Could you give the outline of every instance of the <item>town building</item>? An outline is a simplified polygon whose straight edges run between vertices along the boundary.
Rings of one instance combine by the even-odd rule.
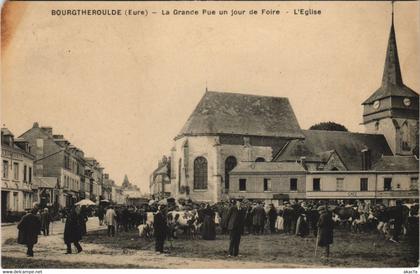
[[[74,201],[79,199],[79,195],[81,180],[81,166],[80,157],[83,157],[81,152],[82,151],[71,145],[69,141],[65,139],[63,135],[54,135],[51,127],[40,127],[38,123],[34,123],[33,127],[28,130],[20,136],[30,144],[32,148],[32,152],[36,157],[36,161],[34,165],[34,174],[38,177],[53,177],[57,178],[59,186],[58,201],[57,205],[61,207],[66,207],[71,205]]]
[[[124,191],[122,187],[120,186],[114,185],[113,187],[112,185],[112,189],[111,200],[112,202],[118,205],[121,205],[126,204],[126,196],[124,195]]]
[[[112,200],[112,187],[115,186],[115,181],[111,179],[108,173],[105,173],[103,176],[102,194],[103,199],[110,201]]]
[[[170,189],[171,179],[171,158],[169,157],[163,156],[162,160],[158,161],[158,167],[154,170],[150,176],[150,185],[149,183],[150,192],[153,196],[154,199],[160,200],[164,198],[169,198],[171,195]]]
[[[100,199],[101,200],[103,180],[103,172],[104,168],[100,166],[100,164],[95,158],[91,157],[85,157],[86,166],[85,167],[85,174],[87,178],[87,183],[85,184],[85,188],[88,187],[88,189],[89,197],[85,197],[95,202],[99,203]]]
[[[1,208],[2,222],[19,220],[19,219],[25,212],[25,210],[32,208],[33,198],[33,190],[32,192],[34,174],[33,173],[33,168],[35,157],[31,152],[31,147],[29,143],[19,138],[14,138],[14,135],[6,128],[1,128],[1,153],[2,163]]]
[[[418,201],[419,145],[419,95],[403,83],[398,55],[393,15],[385,59],[385,63],[381,86],[363,104],[363,123],[365,127],[365,133],[311,130],[301,130],[287,98],[247,95],[243,94],[206,91],[204,95],[178,135],[174,138],[174,145],[171,151],[170,164],[160,166],[150,175],[150,186],[152,194],[202,201],[211,201],[215,202],[228,198],[237,198],[275,202],[290,199],[337,199],[346,201],[363,200],[374,202],[394,203],[396,199]],[[169,173],[170,183],[166,182]]]
[[[37,203],[41,208],[48,207],[57,208],[57,204],[59,203],[59,195],[60,191],[58,179],[55,177],[33,177],[33,201]]]

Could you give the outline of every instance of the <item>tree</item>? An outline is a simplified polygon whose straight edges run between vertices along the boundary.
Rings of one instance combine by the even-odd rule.
[[[308,129],[311,130],[320,130],[337,131],[346,131],[347,133],[348,129],[345,126],[331,121],[327,121],[329,122],[323,122],[313,125]]]

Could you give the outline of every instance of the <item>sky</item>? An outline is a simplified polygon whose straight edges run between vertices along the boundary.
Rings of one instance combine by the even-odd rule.
[[[31,3],[9,2],[7,9],[3,9],[2,44],[1,123],[18,136],[31,127],[36,120],[42,126],[52,126],[54,134],[62,134],[74,145],[82,149],[86,155],[95,157],[115,181],[120,185],[125,175],[144,192],[148,192],[149,176],[164,153],[168,156],[174,139],[206,90],[288,97],[301,127],[305,129],[320,121],[334,121],[342,124],[352,131],[363,132],[361,103],[380,87],[391,20],[391,4],[387,2],[192,2],[162,3],[158,2],[116,3],[96,3],[96,8],[145,9],[159,13],[155,15],[102,17],[94,16],[51,16],[51,9],[94,8],[92,3],[70,2],[65,3],[41,2]],[[400,61],[405,84],[418,92],[420,88],[420,43],[418,2],[396,2],[395,7],[395,25]],[[192,9],[278,9],[282,12],[289,11],[278,16],[160,16],[161,10]],[[322,14],[318,16],[300,16],[292,14],[294,9],[320,9]]]

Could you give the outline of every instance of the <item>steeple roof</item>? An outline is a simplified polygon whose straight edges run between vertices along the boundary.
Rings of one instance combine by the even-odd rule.
[[[395,31],[394,24],[394,13],[392,10],[392,20],[386,53],[384,70],[383,74],[381,87],[372,94],[363,104],[370,104],[377,100],[388,97],[392,96],[405,97],[418,97],[417,93],[408,87],[404,85],[402,77],[399,59],[397,47]]]

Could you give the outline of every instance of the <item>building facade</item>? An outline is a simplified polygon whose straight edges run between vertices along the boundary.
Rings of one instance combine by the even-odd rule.
[[[1,128],[2,172],[1,200],[2,216],[2,221],[15,221],[28,209],[32,208],[33,198],[33,168],[35,156],[31,154],[31,147],[27,141],[20,139],[15,139],[13,134],[6,128]]]

